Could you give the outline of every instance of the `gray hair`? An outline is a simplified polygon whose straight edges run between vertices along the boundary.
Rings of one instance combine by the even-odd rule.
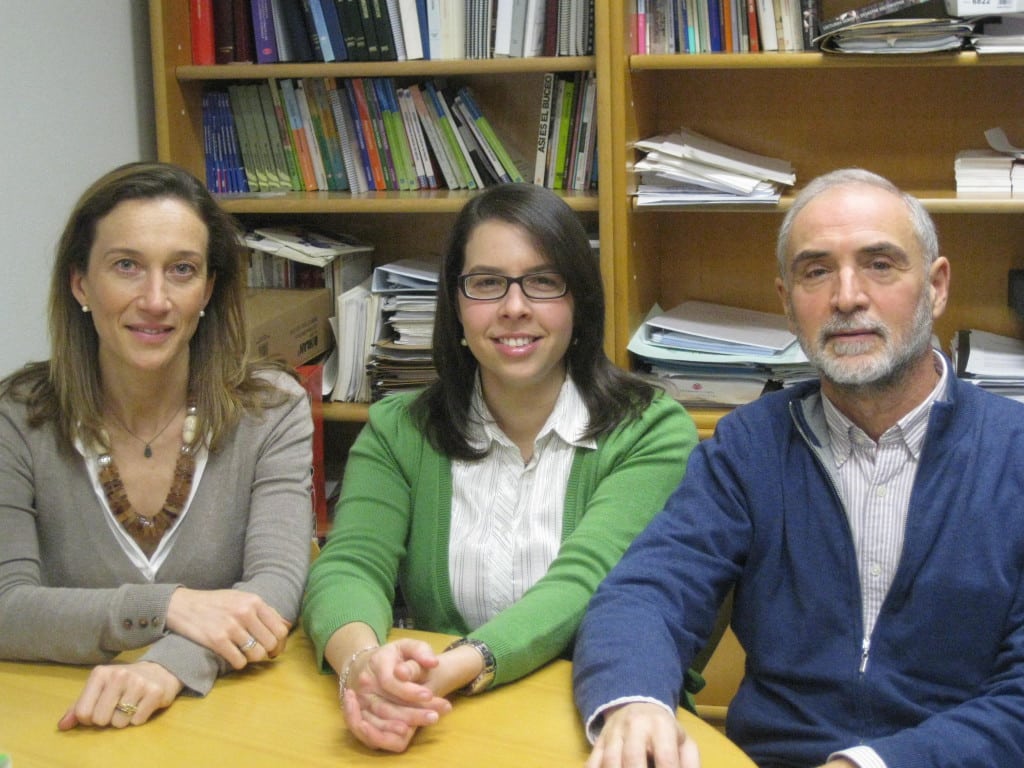
[[[887,179],[875,173],[859,168],[846,168],[833,171],[815,178],[798,194],[783,220],[778,233],[776,248],[777,265],[780,277],[788,284],[785,266],[787,249],[793,223],[797,215],[815,198],[833,188],[848,185],[867,185],[886,191],[901,199],[907,207],[912,227],[923,254],[927,268],[939,257],[938,235],[932,218],[918,199],[900,189]]]

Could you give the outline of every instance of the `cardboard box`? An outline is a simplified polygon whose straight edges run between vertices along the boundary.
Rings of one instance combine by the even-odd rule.
[[[332,309],[332,299],[329,289],[313,289],[250,289],[246,296],[245,307],[249,330],[249,341],[254,355],[284,359],[290,365],[297,366],[329,351],[332,341],[329,319]]]

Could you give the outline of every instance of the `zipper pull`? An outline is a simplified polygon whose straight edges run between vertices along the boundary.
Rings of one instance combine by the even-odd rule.
[[[870,638],[865,637],[862,642],[861,662],[859,668],[860,674],[864,674],[868,665],[870,644]]]

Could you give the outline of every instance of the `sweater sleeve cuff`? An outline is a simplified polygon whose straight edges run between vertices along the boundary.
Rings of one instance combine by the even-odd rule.
[[[829,756],[829,760],[844,758],[853,762],[860,768],[887,768],[886,763],[873,748],[866,746],[858,746],[839,751],[834,753]]]
[[[593,745],[599,735],[604,724],[604,714],[610,710],[627,704],[640,702],[657,704],[675,717],[675,712],[665,703],[654,698],[643,696],[628,696],[615,699],[597,708],[587,719],[585,725],[585,731],[589,743]]]

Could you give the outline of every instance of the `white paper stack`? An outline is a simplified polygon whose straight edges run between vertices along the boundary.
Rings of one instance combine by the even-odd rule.
[[[688,405],[737,406],[754,399],[766,388],[789,385],[814,376],[813,370],[788,327],[785,316],[698,301],[688,301],[666,312],[656,305],[633,337],[628,347],[677,399]]]
[[[634,147],[648,153],[633,166],[639,174],[637,196],[639,205],[683,205],[727,203],[750,203],[775,204],[780,199],[780,187],[794,185],[796,178],[792,165],[786,161],[755,154],[717,141],[685,129],[637,141]]]
[[[408,258],[377,267],[373,275],[372,292],[379,302],[380,332],[374,344],[368,366],[371,395],[373,401],[389,394],[412,389],[420,389],[437,378],[432,357],[432,341],[439,273],[436,260],[432,258]]]
[[[958,376],[988,390],[1024,402],[1024,341],[974,329],[957,331],[951,344],[953,364]]]

